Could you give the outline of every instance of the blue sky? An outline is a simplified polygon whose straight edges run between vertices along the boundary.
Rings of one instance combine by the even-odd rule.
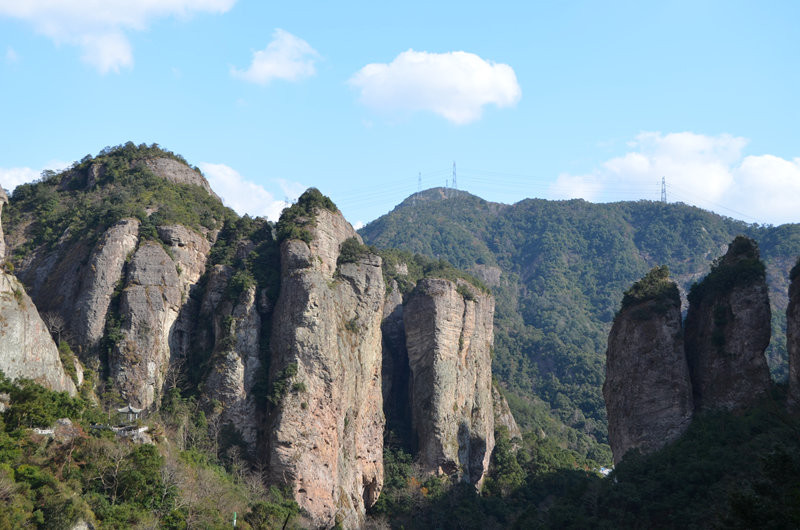
[[[420,171],[423,188],[445,185],[456,161],[459,187],[490,200],[512,203],[530,196],[552,199],[582,197],[592,201],[659,199],[661,176],[666,177],[669,201],[683,201],[754,223],[800,222],[800,59],[800,2],[412,2],[267,2],[247,0],[0,0],[0,185],[8,189],[41,173],[129,140],[163,145],[201,167],[217,192],[238,212],[274,216],[306,186],[315,186],[332,197],[352,223],[369,222],[417,190]]]

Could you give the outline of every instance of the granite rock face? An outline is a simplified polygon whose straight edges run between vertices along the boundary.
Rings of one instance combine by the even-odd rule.
[[[800,410],[800,260],[793,270],[792,278],[789,290],[789,304],[787,310],[787,348],[789,356],[789,391],[788,400],[789,408],[795,412]]]
[[[685,325],[685,347],[692,383],[696,410],[724,409],[733,410],[746,408],[756,402],[768,392],[771,380],[764,353],[770,341],[770,323],[771,313],[763,265],[760,260],[757,243],[740,235],[731,244],[728,250],[702,282],[695,287],[689,297],[690,304]]]
[[[270,434],[268,446],[270,482],[289,484],[299,505],[307,511],[314,527],[331,527],[338,523],[347,528],[363,527],[365,509],[376,502],[383,483],[382,451],[384,424],[381,394],[381,318],[385,290],[379,257],[368,254],[351,263],[337,264],[340,244],[350,237],[360,238],[340,214],[318,208],[310,245],[298,240],[285,240],[281,247],[281,292],[274,311],[271,339],[272,358],[270,376],[274,406],[267,429]]]
[[[156,175],[176,184],[193,185],[200,186],[212,196],[218,199],[220,199],[212,190],[208,182],[201,173],[190,168],[185,164],[171,158],[161,157],[157,158],[150,158],[139,160],[138,165],[148,169]]]
[[[494,445],[494,416],[492,396],[491,363],[494,299],[461,280],[457,283],[442,279],[424,279],[419,281],[404,307],[405,338],[411,374],[410,393],[413,426],[418,446],[417,459],[425,471],[440,474],[457,475],[461,480],[480,486],[487,468]]]
[[[5,258],[5,247],[6,247],[2,228],[2,224],[0,224],[0,265],[4,262]],[[8,203],[8,198],[3,188],[0,186],[0,218],[2,215],[2,209],[4,205]]]
[[[507,429],[510,439],[518,438],[522,439],[522,433],[510,409],[508,402],[496,386],[492,384],[492,395],[494,411],[494,420],[495,428],[504,427]]]
[[[206,401],[216,400],[220,405],[221,421],[238,431],[252,455],[258,446],[259,420],[254,389],[257,375],[261,372],[260,348],[262,319],[257,307],[256,287],[250,287],[239,295],[238,300],[229,300],[225,293],[231,274],[230,267],[218,265],[210,271],[209,279],[201,310],[201,319],[207,318],[211,320],[214,337],[212,368],[205,381],[203,397]]]
[[[645,453],[654,451],[679,437],[689,426],[693,413],[693,396],[686,357],[684,352],[680,296],[676,285],[664,277],[656,295],[645,296],[624,307],[615,319],[608,340],[606,375],[603,391],[608,415],[608,433],[615,464],[631,449],[638,449]],[[652,271],[642,282],[652,276]]]
[[[135,219],[124,219],[109,228],[99,241],[92,254],[86,267],[82,272],[78,290],[75,294],[73,311],[64,306],[60,312],[71,314],[70,327],[77,343],[82,351],[91,351],[99,342],[103,335],[108,312],[115,287],[122,277],[127,259],[136,248],[138,241],[139,220]]]
[[[54,391],[65,391],[72,395],[76,394],[75,384],[66,373],[60,359],[57,347],[31,299],[25,292],[23,285],[12,275],[0,270],[0,369],[11,379],[28,378]]]
[[[121,330],[122,338],[117,342],[110,360],[111,375],[124,398],[132,405],[138,408],[147,408],[153,404],[162,387],[171,356],[170,345],[170,333],[181,309],[181,289],[175,264],[159,243],[149,241],[141,243],[130,261],[126,284],[120,299]]]

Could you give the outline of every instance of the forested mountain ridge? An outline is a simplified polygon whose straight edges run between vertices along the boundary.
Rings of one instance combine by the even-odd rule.
[[[647,201],[594,204],[581,200],[555,201],[528,199],[509,205],[488,202],[463,191],[438,188],[412,195],[388,214],[360,229],[365,241],[380,248],[393,247],[445,259],[491,283],[496,299],[494,372],[513,395],[508,398],[520,424],[535,423],[525,402],[537,397],[550,405],[558,419],[600,441],[606,441],[605,409],[600,390],[603,380],[603,362],[608,332],[625,289],[655,265],[667,265],[684,295],[692,283],[706,275],[712,262],[736,235],[744,234],[757,241],[766,264],[772,310],[773,337],[767,356],[774,379],[786,378],[785,315],[790,270],[800,252],[800,224],[775,226],[752,225],[680,203],[670,204]]]

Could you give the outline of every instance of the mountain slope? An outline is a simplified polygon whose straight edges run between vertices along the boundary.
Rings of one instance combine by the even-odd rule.
[[[384,216],[360,230],[365,242],[381,248],[395,247],[451,261],[456,266],[469,270],[491,285],[496,301],[494,372],[515,395],[509,399],[518,421],[527,423],[526,401],[539,398],[550,404],[557,418],[600,441],[606,441],[605,409],[600,390],[603,379],[603,360],[608,332],[625,288],[655,265],[667,264],[684,294],[693,283],[707,273],[712,260],[724,252],[729,242],[740,233],[758,240],[766,266],[773,314],[773,342],[767,353],[773,377],[782,379],[786,377],[785,322],[789,270],[800,252],[800,225],[766,226],[751,225],[683,204],[666,204],[643,201],[593,205],[582,200],[558,201],[527,199],[511,206],[488,202],[463,191],[438,188],[415,194]]]

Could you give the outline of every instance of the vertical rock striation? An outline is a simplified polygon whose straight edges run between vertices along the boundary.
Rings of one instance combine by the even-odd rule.
[[[605,380],[603,390],[608,416],[608,435],[616,465],[631,448],[651,452],[676,439],[685,431],[691,421],[693,410],[693,396],[683,343],[680,295],[676,284],[670,281],[666,267],[660,267],[652,270],[626,293],[621,310],[615,318],[608,340]]]
[[[522,435],[521,431],[511,411],[507,401],[496,385],[492,385],[492,395],[494,411],[494,422],[496,431],[500,427],[505,427],[511,440],[515,438],[521,439]]]
[[[3,232],[2,225],[0,222],[0,265],[2,265],[5,259],[5,242]],[[3,188],[0,185],[0,219],[2,216],[2,209],[4,205],[8,203],[8,198]]]
[[[111,375],[126,400],[135,407],[148,408],[154,403],[163,383],[170,359],[169,333],[179,314],[181,303],[181,292],[175,264],[159,243],[146,241],[141,243],[130,262],[126,285],[122,293],[119,309],[122,321],[120,332],[123,337],[116,343],[110,362]]]
[[[719,408],[730,410],[743,409],[753,404],[767,393],[771,380],[764,352],[769,344],[771,331],[770,322],[771,315],[764,267],[755,241],[739,235],[730,245],[727,253],[714,264],[711,271],[702,282],[693,287],[689,295],[690,305],[685,324],[685,347],[692,383],[696,411]]]
[[[310,244],[294,239],[285,240],[281,247],[281,292],[274,311],[271,340],[271,401],[276,405],[270,417],[269,470],[271,482],[289,484],[299,505],[306,510],[315,526],[330,527],[337,523],[347,528],[363,527],[365,509],[376,502],[383,480],[382,447],[384,424],[381,395],[381,317],[385,291],[380,258],[368,253],[349,263],[337,264],[340,245],[348,238],[360,238],[340,214],[317,208],[315,226],[310,227]]]
[[[64,307],[62,311],[71,314],[70,328],[81,351],[87,352],[93,350],[102,338],[109,308],[114,291],[123,274],[126,260],[136,248],[138,240],[139,221],[135,219],[124,219],[109,228],[101,238],[94,250],[85,269],[80,276],[79,287],[74,298],[68,297],[75,301],[71,312]]]
[[[796,412],[800,410],[800,258],[790,273],[791,281],[789,289],[789,302],[787,310],[787,347],[789,358],[789,388],[788,403],[790,410]]]
[[[231,426],[241,435],[252,455],[258,444],[259,422],[256,400],[253,390],[262,369],[260,355],[262,319],[256,304],[256,289],[253,285],[240,293],[237,300],[230,300],[226,293],[231,275],[231,267],[217,265],[210,272],[205,295],[200,312],[201,322],[210,320],[214,336],[212,367],[205,381],[203,396],[206,401],[216,400],[219,404],[222,424]]]
[[[68,392],[72,395],[76,394],[76,387],[65,371],[56,346],[36,307],[19,280],[12,274],[4,270],[5,245],[2,230],[2,223],[0,219],[0,369],[9,379],[28,378],[52,390]],[[0,186],[0,218],[3,205],[7,203],[7,196]]]
[[[488,465],[494,445],[494,415],[492,397],[491,362],[494,299],[461,280],[457,284],[445,279],[423,279],[417,284],[404,309],[406,343],[411,373],[411,390],[412,424],[418,443],[417,459],[426,471],[454,475],[471,484],[480,485]]]
[[[68,392],[72,395],[76,394],[75,385],[66,373],[60,359],[58,350],[30,297],[26,294],[23,286],[13,275],[0,270],[0,368],[10,379],[28,378],[52,390]]]

